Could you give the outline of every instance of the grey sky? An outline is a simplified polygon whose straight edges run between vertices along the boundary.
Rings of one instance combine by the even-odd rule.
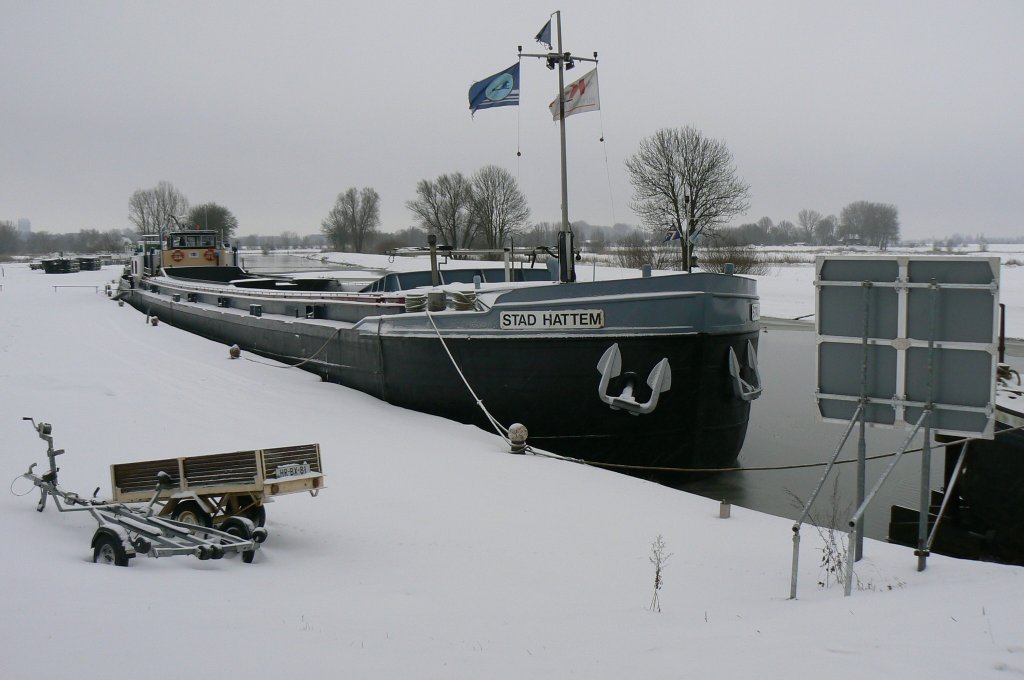
[[[0,219],[31,218],[34,231],[124,228],[130,193],[168,179],[194,203],[213,201],[229,207],[239,219],[242,233],[315,232],[338,192],[352,186],[378,189],[385,230],[413,223],[405,206],[420,179],[497,163],[517,174],[537,222],[559,220],[558,131],[546,108],[557,89],[556,77],[537,60],[523,60],[521,105],[468,114],[469,84],[514,64],[520,43],[526,52],[544,51],[532,38],[555,9],[563,10],[565,48],[583,56],[599,51],[602,111],[568,118],[570,219],[599,224],[635,221],[623,159],[657,128],[688,125],[727,142],[752,193],[751,210],[735,222],[791,219],[804,207],[832,214],[856,199],[897,204],[905,237],[967,233],[1024,235],[1018,198],[1024,147],[1024,1],[952,2],[766,2],[540,2],[492,3],[439,0],[430,3],[270,2],[57,2],[0,0]]]

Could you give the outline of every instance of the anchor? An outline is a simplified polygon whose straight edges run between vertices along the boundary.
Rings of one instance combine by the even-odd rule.
[[[663,358],[657,363],[647,379],[647,384],[651,389],[651,396],[646,403],[638,403],[634,397],[635,374],[626,373],[627,382],[619,396],[612,396],[607,393],[611,379],[621,375],[621,353],[617,342],[605,351],[598,363],[597,368],[601,375],[598,391],[601,401],[609,405],[612,410],[623,410],[632,415],[650,414],[656,409],[661,392],[671,389],[671,369],[667,358]]]
[[[744,401],[751,401],[756,399],[761,395],[763,388],[761,377],[759,372],[757,355],[749,339],[746,344],[746,365],[741,365],[734,350],[730,346],[728,360],[728,368],[732,381],[733,395]],[[747,382],[742,376],[746,371],[751,377],[751,382]]]

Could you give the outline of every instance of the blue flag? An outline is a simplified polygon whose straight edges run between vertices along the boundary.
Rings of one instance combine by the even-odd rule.
[[[549,50],[554,49],[552,48],[551,33],[551,20],[549,19],[548,21],[535,37],[535,40],[540,43],[546,45]]]
[[[469,108],[473,114],[480,109],[502,106],[517,106],[519,102],[520,74],[519,62],[500,72],[473,84],[469,91]]]
[[[663,242],[667,242],[675,240],[682,240],[682,234],[677,228],[673,227],[667,231],[665,238]]]

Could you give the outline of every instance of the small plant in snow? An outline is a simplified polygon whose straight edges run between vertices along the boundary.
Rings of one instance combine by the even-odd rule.
[[[825,589],[834,584],[845,585],[846,569],[849,551],[848,540],[849,534],[836,528],[843,522],[843,518],[852,515],[852,508],[848,507],[840,511],[839,476],[837,475],[833,481],[831,504],[825,511],[812,511],[808,517],[822,541],[822,553],[819,565],[821,570],[818,583],[819,587]],[[802,508],[804,503],[796,494],[787,489],[787,493],[793,500],[796,507]],[[855,583],[860,590],[859,578],[854,574]]]
[[[650,607],[651,611],[660,612],[659,592],[663,583],[662,572],[672,554],[666,552],[666,547],[662,535],[659,534],[656,539],[652,544],[649,560],[655,567],[654,591]]]

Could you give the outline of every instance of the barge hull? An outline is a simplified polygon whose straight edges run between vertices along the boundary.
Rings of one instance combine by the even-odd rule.
[[[493,429],[463,381],[464,377],[488,411],[506,427],[517,421],[529,428],[529,443],[554,453],[617,466],[635,474],[645,474],[641,468],[714,469],[734,464],[745,437],[751,402],[738,398],[729,368],[730,349],[740,359],[757,346],[757,326],[746,325],[733,332],[605,332],[567,336],[506,334],[477,329],[440,329],[454,364],[438,336],[424,325],[411,331],[401,308],[354,323],[286,316],[282,314],[250,315],[239,309],[213,306],[211,295],[194,296],[192,302],[176,300],[165,290],[126,289],[121,293],[134,307],[166,323],[214,340],[312,371],[326,380],[359,390],[390,403],[488,429]],[[631,380],[634,400],[643,404],[652,394],[645,380],[660,360],[668,359],[672,374],[670,388],[660,394],[655,411],[642,415],[612,409],[600,398],[598,365],[603,353],[616,343],[620,349],[623,373],[610,380],[606,393],[618,397]]]

